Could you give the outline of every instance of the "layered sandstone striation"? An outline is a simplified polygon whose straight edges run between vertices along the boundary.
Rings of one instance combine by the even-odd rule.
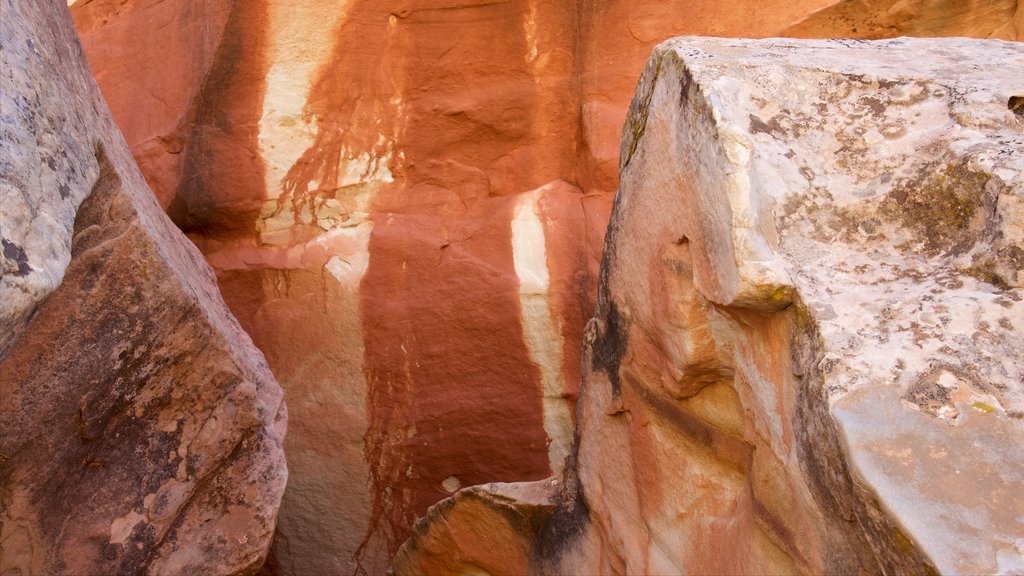
[[[579,381],[580,334],[595,305],[598,261],[618,174],[620,128],[646,58],[657,43],[676,34],[775,36],[840,6],[831,0],[724,2],[707,0],[567,2],[440,0],[136,0],[78,0],[71,10],[98,81],[159,203],[199,247],[216,271],[224,299],[263,352],[289,397],[292,422],[286,446],[291,474],[268,570],[279,573],[382,572],[417,517],[457,487],[497,481],[540,480],[560,469],[568,449]],[[1006,4],[974,3],[943,20],[929,3],[903,3],[897,33],[991,36]],[[865,13],[890,14],[887,4],[863,4]]]
[[[65,2],[1,0],[0,5],[0,236],[3,245],[0,308],[0,566],[2,574],[250,574],[258,571],[269,548],[287,475],[282,445],[286,421],[283,395],[264,359],[219,297],[215,276],[198,251],[170,221],[155,200],[100,95],[87,64]]]
[[[1024,119],[1021,112],[1024,47],[1016,43],[971,40],[807,41],[678,38],[660,45],[646,66],[623,131],[621,182],[608,232],[596,316],[587,327],[576,441],[562,481],[473,487],[434,507],[396,557],[396,574],[435,574],[524,565],[533,573],[1015,573],[1024,569],[1024,443]],[[469,535],[468,524],[492,527],[487,538]]]
[[[821,9],[785,29],[781,35],[800,38],[854,38],[877,39],[904,36],[964,36],[989,39],[1018,40],[1024,36],[1024,10],[1018,0],[841,0]]]

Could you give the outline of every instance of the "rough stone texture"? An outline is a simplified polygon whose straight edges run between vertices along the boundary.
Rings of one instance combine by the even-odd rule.
[[[782,35],[801,38],[854,38],[877,39],[904,36],[964,36],[989,39],[1020,40],[1024,34],[1024,10],[1018,0],[844,0],[832,4],[808,16],[801,21],[785,29]]]
[[[414,528],[415,537],[400,549],[394,561],[394,572],[400,574],[528,574],[531,569],[531,552],[535,535],[549,522],[556,503],[553,498],[558,482],[552,479],[530,483],[490,484],[463,489],[431,508],[426,516],[418,520]]]
[[[477,487],[437,505],[397,556],[396,574],[446,573],[436,558],[484,556],[493,549],[539,573],[968,573],[1015,573],[1024,569],[1024,385],[1024,226],[1024,119],[1020,114],[1024,45],[964,40],[806,41],[679,38],[659,45],[639,83],[623,133],[621,182],[606,241],[597,315],[587,328],[576,444],[556,494]],[[445,538],[471,514],[483,525],[556,502],[548,522],[532,535],[512,523],[492,540],[523,543],[515,548]],[[477,502],[501,502],[483,514]]]
[[[580,334],[594,307],[599,253],[618,176],[620,129],[643,64],[658,41],[679,34],[772,36],[833,5],[831,0],[718,1],[704,0],[568,2],[441,0],[162,0],[79,0],[72,11],[97,78],[147,179],[175,222],[186,230],[216,270],[224,298],[263,352],[289,396],[292,422],[287,448],[291,477],[268,570],[279,573],[381,573],[416,518],[455,487],[497,481],[541,479],[560,467],[567,448],[579,377]],[[928,4],[904,5],[908,34],[991,34],[977,23],[990,11],[979,2],[952,19],[933,18]]]
[[[263,358],[220,299],[214,275],[197,250],[166,217],[145,182],[93,81],[65,2],[1,0],[0,7],[0,229],[4,250],[0,327],[4,338],[0,356],[0,574],[244,574],[257,572],[269,548],[287,475],[282,445],[286,421],[283,395]]]

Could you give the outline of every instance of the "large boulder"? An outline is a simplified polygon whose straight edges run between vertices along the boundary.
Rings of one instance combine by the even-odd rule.
[[[536,573],[808,573],[1015,573],[1024,569],[1024,442],[1024,98],[1024,46],[1012,42],[963,40],[806,41],[679,38],[659,45],[639,83],[622,136],[621,182],[606,241],[597,314],[587,328],[576,443],[560,486],[476,487],[436,506],[397,555],[396,574],[445,574],[443,559],[458,558],[465,565],[490,565],[497,550]],[[496,528],[491,538],[475,541],[459,536],[466,517]],[[535,531],[515,517],[547,517]]]
[[[837,2],[830,0],[614,0],[567,2],[456,0],[79,0],[71,9],[96,76],[144,174],[173,220],[191,236],[216,271],[224,298],[268,360],[289,397],[292,423],[286,446],[291,474],[269,568],[280,573],[350,573],[358,567],[381,572],[418,517],[455,487],[486,482],[541,479],[562,467],[578,388],[581,333],[595,305],[599,255],[618,176],[619,134],[639,75],[654,45],[674,35],[774,36]],[[898,33],[988,36],[984,23],[1001,14],[973,1],[953,19],[932,18],[932,8],[904,13]]]
[[[91,76],[65,2],[2,0],[0,24],[0,235],[3,245],[0,311],[0,571],[5,574],[250,574],[259,569],[269,548],[287,476],[282,445],[286,421],[283,396],[264,359],[221,300],[214,275],[197,250],[166,217],[140,173]]]

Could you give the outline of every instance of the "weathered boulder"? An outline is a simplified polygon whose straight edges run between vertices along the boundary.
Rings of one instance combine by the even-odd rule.
[[[535,573],[1017,573],[1024,562],[1024,337],[1024,119],[1022,113],[1024,46],[1010,42],[964,40],[806,41],[679,38],[659,45],[639,83],[623,133],[621,182],[606,239],[597,314],[587,328],[576,443],[562,482],[554,494],[479,487],[437,505],[396,557],[396,574],[445,573],[437,558],[486,558],[497,549]],[[532,535],[516,524],[477,544],[445,536],[472,514],[484,526],[553,503],[549,521]],[[483,515],[477,502],[500,501]],[[492,542],[524,542],[515,549]]]
[[[160,203],[201,249],[217,272],[223,297],[265,355],[289,397],[292,422],[286,445],[291,473],[269,569],[283,573],[351,573],[358,565],[373,573],[382,571],[416,519],[457,485],[544,478],[562,465],[579,381],[580,334],[594,309],[598,260],[617,179],[620,129],[639,75],[654,45],[677,34],[771,37],[835,1],[604,0],[600,2],[385,0],[93,0],[75,2],[72,12],[102,89]],[[943,23],[942,33],[964,35],[978,30],[967,17]],[[926,10],[913,17],[915,34],[935,34]],[[988,13],[976,2],[967,12]]]
[[[264,359],[219,297],[214,275],[198,251],[167,218],[143,179],[91,76],[65,2],[0,0],[0,236],[2,240],[0,387],[0,571],[4,574],[246,574],[258,571],[269,548],[287,475],[282,445],[286,421],[283,396]]]

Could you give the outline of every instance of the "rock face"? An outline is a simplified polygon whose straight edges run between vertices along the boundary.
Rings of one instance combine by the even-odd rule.
[[[0,384],[0,571],[4,574],[179,574],[183,573],[250,574],[258,570],[269,548],[287,475],[282,447],[286,419],[282,393],[263,358],[218,296],[215,277],[200,254],[161,211],[114,123],[87,66],[65,2],[0,0],[0,206],[2,244]]]
[[[965,36],[990,39],[1019,40],[1024,36],[1024,13],[1018,0],[844,0],[832,4],[808,16],[801,21],[785,29],[782,35],[801,38],[856,38],[877,39],[902,36]]]
[[[268,569],[281,574],[382,572],[417,517],[457,487],[494,481],[541,480],[560,468],[568,448],[579,380],[580,334],[595,305],[598,261],[617,178],[620,130],[638,77],[653,46],[677,34],[775,36],[836,3],[829,0],[723,2],[708,0],[567,2],[439,0],[140,0],[75,2],[72,12],[100,85],[158,201],[198,245],[216,271],[224,298],[266,357],[289,396],[292,423],[286,446],[291,476]],[[990,17],[935,21],[925,8],[900,17],[918,33],[991,34],[984,26],[958,27]],[[989,14],[982,2],[966,13]]]
[[[640,81],[623,133],[621,182],[607,236],[597,314],[587,328],[576,442],[562,483],[473,487],[434,507],[396,557],[396,574],[445,574],[451,558],[468,566],[521,565],[536,573],[1014,573],[1024,568],[1024,443],[1024,151],[1023,84],[1013,71],[1024,69],[1024,47],[1012,42],[964,40],[806,41],[679,38],[658,46]],[[482,542],[464,536],[466,520],[496,528]]]

